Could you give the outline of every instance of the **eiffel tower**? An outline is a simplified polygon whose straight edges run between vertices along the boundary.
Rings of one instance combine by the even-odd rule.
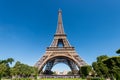
[[[81,59],[77,53],[76,52],[74,48],[74,47],[71,46],[67,39],[67,36],[64,31],[62,19],[62,13],[61,9],[59,9],[58,14],[58,21],[56,33],[55,32],[54,38],[52,43],[48,48],[47,46],[46,52],[35,65],[35,67],[37,67],[39,71],[43,71],[42,70],[45,66],[45,70],[44,73],[46,74],[50,74],[51,72],[52,67],[59,63],[64,63],[69,66],[71,70],[74,73],[72,74],[76,74],[78,70],[76,70],[82,66],[87,65],[87,63]]]

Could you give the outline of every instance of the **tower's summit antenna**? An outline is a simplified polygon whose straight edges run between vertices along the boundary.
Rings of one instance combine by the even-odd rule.
[[[58,14],[58,21],[57,26],[56,35],[61,35],[65,34],[64,31],[62,19],[62,11],[59,7]]]

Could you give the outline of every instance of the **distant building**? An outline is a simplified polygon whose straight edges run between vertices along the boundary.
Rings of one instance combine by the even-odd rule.
[[[65,71],[61,72],[57,71],[55,71],[54,70],[55,74],[60,75],[68,75],[66,74],[70,71]]]

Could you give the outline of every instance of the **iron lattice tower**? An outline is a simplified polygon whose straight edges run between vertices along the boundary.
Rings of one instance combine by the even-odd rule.
[[[49,47],[47,47],[46,52],[35,65],[35,67],[37,67],[40,72],[46,64],[45,71],[43,71],[47,74],[50,74],[51,70],[53,66],[59,63],[64,63],[70,67],[71,70],[75,75],[78,70],[77,71],[77,67],[80,68],[82,66],[87,65],[85,61],[82,60],[76,52],[74,48],[74,47],[71,46],[67,39],[67,36],[64,31],[62,19],[62,12],[59,8],[58,15],[58,21],[56,33],[55,33],[53,41]]]

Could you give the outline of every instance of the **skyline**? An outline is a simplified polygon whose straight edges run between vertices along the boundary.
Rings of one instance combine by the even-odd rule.
[[[64,29],[68,39],[71,45],[75,47],[76,51],[82,59],[88,63],[88,64],[92,64],[92,62],[96,60],[96,57],[102,55],[114,56],[118,55],[114,52],[120,48],[120,36],[119,38],[120,31],[119,33],[120,27],[120,11],[119,9],[120,5],[120,1],[116,0],[115,1],[109,0],[104,1],[104,0],[99,1],[99,0],[94,1],[96,0],[89,1],[87,0],[83,1],[79,0],[73,1],[75,0],[67,1],[69,0],[63,1],[65,0],[59,1],[61,0],[55,1],[49,1],[45,0],[43,1],[35,0],[37,1],[29,0],[23,0],[19,1],[13,0],[11,1],[7,0],[1,0],[0,3],[0,55],[0,59],[5,59],[11,57],[15,59],[15,61],[20,61],[26,64],[31,65],[33,66],[43,55],[45,53],[46,47],[49,47],[53,39],[54,35],[56,31],[57,25],[58,11],[60,7],[62,10],[62,16]],[[60,65],[63,66],[62,64],[59,64],[55,69]]]

